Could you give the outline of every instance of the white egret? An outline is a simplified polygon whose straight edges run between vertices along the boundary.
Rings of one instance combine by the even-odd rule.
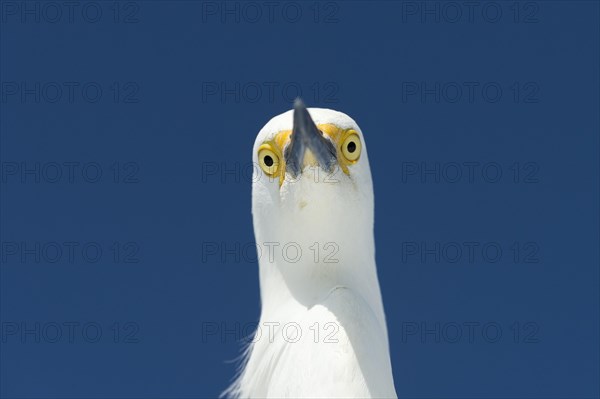
[[[252,210],[255,236],[259,249],[259,271],[262,309],[259,324],[253,341],[248,348],[237,379],[224,394],[233,397],[315,398],[396,397],[392,373],[386,324],[376,268],[373,230],[374,216],[374,201],[371,175],[364,136],[355,121],[343,113],[327,109],[307,108],[297,99],[293,109],[271,119],[258,134],[253,148],[254,174],[252,192]]]

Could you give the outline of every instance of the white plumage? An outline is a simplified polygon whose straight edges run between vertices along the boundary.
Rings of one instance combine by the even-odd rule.
[[[254,144],[253,159],[255,165],[260,165],[259,151],[266,146],[280,145],[276,176],[270,177],[259,167],[255,167],[252,191],[252,210],[256,242],[260,248],[259,265],[262,311],[254,341],[247,349],[239,376],[225,394],[234,397],[316,397],[321,398],[396,397],[392,374],[386,324],[376,270],[373,231],[374,205],[371,175],[364,138],[358,125],[345,114],[327,109],[310,108],[308,112],[319,129],[325,124],[331,129],[321,134],[332,144],[335,167],[332,172],[323,166],[323,155],[318,155],[317,137],[301,136],[302,113],[307,111],[299,100],[294,109],[271,119],[259,133]],[[347,162],[342,152],[344,132],[337,135],[327,133],[334,128],[339,132],[354,131],[360,139],[361,153],[357,162]],[[300,172],[294,179],[293,151],[286,150],[296,135],[305,137],[304,150],[300,151]],[[347,148],[357,151],[356,144]]]

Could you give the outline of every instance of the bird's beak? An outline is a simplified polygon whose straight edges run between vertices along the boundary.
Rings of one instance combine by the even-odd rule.
[[[293,128],[290,143],[286,148],[284,152],[284,156],[286,160],[286,171],[290,173],[293,177],[297,177],[301,173],[304,166],[310,162],[311,156],[322,169],[328,173],[332,173],[336,162],[336,150],[334,144],[318,129],[307,110],[303,102],[298,97],[294,104]]]

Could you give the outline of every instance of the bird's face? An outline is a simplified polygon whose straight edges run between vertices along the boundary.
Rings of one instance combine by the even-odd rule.
[[[253,151],[254,170],[252,206],[257,243],[269,241],[278,243],[283,246],[291,242],[302,246],[304,250],[315,243],[323,247],[331,242],[339,246],[372,234],[373,214],[373,196],[371,174],[363,135],[356,122],[343,113],[327,109],[307,108],[298,100],[292,110],[277,116],[267,123],[257,136]]]

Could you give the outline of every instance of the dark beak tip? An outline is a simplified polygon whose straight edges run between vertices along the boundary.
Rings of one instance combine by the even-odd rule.
[[[294,175],[301,173],[301,166],[305,151],[309,150],[314,154],[322,168],[331,172],[335,156],[335,148],[329,139],[325,138],[313,120],[304,103],[299,97],[294,102],[294,110],[292,136],[290,145],[288,146],[284,155],[288,160],[290,168]]]
[[[297,97],[294,102],[294,110],[297,111],[306,108],[304,104],[304,103],[300,97]]]

